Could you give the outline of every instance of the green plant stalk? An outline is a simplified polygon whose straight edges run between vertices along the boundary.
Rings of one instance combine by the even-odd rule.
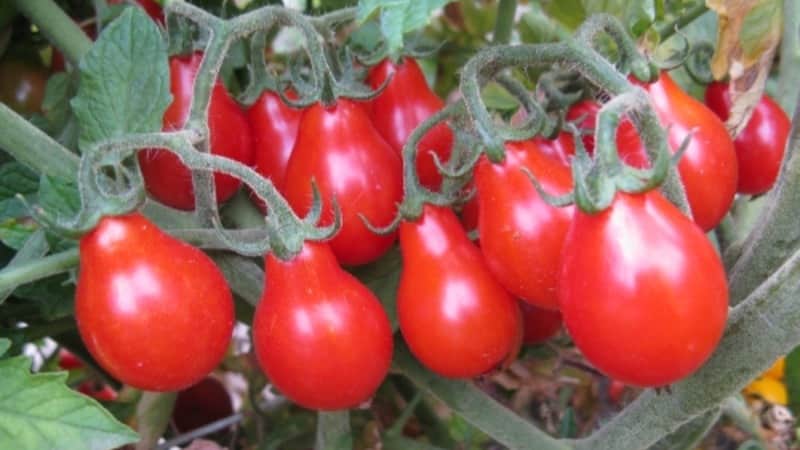
[[[433,443],[444,448],[455,448],[457,444],[451,435],[447,426],[428,403],[424,399],[415,406],[414,413],[428,439]],[[410,401],[417,392],[412,383],[402,376],[393,376],[392,380],[397,390],[406,401]]]
[[[568,444],[553,438],[493,399],[470,382],[445,379],[434,374],[420,365],[412,355],[401,337],[396,337],[395,342],[395,353],[393,363],[393,370],[407,377],[423,391],[439,399],[455,412],[502,444],[513,449],[534,448],[538,450],[565,450],[571,448]],[[600,448],[614,448],[612,447],[596,447]]]
[[[2,103],[0,103],[0,147],[21,163],[40,173],[67,180],[74,180],[78,171],[79,158],[46,134]]]
[[[674,35],[679,29],[685,27],[709,10],[705,5],[705,1],[698,2],[699,3],[680,15],[674,20],[664,24],[663,24],[655,29],[659,37],[659,41],[662,42]]]
[[[135,445],[135,450],[150,450],[156,447],[157,442],[167,429],[170,420],[177,395],[177,392],[169,392],[161,393],[144,391],[138,403],[136,410],[137,428],[141,438],[139,442]]]
[[[800,343],[800,252],[796,252],[742,303],[731,311],[723,338],[713,355],[696,373],[672,386],[669,393],[650,390],[644,392],[622,412],[590,436],[576,442],[576,449],[594,449],[637,450],[648,447],[693,418],[719,405],[728,397],[743,388],[754,378],[770,367],[776,358],[787,353]]]
[[[343,411],[329,412],[319,412],[317,422],[315,450],[326,450],[349,449],[353,447],[352,437],[350,429],[350,417],[348,409]]]
[[[786,113],[790,115],[800,92],[800,73],[797,69],[800,65],[800,2],[789,0],[783,0],[783,18],[784,22],[783,33],[780,50],[780,60],[778,84],[778,90],[780,94],[777,100]]]
[[[507,44],[510,42],[512,35],[517,3],[517,0],[500,0],[498,6],[493,38],[493,44]]]
[[[57,274],[65,272],[76,267],[79,261],[79,252],[77,247],[69,250],[34,260],[28,263],[0,271],[0,291],[10,290],[18,286]]]
[[[42,32],[52,44],[56,46],[72,64],[77,65],[83,55],[87,53],[92,45],[92,41],[68,15],[52,0],[15,0],[15,4],[18,10],[31,20]]]

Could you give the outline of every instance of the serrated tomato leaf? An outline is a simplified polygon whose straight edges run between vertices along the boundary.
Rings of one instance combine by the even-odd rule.
[[[375,14],[379,12],[382,33],[386,41],[390,53],[394,53],[403,46],[403,37],[407,32],[415,30],[426,25],[435,10],[444,6],[452,0],[360,0],[358,4],[358,21],[363,22]]]
[[[117,137],[130,133],[160,131],[164,112],[171,101],[169,90],[169,71],[166,45],[156,24],[139,8],[128,8],[103,31],[89,52],[79,63],[80,83],[77,95],[71,103],[80,128],[79,148],[84,152],[91,144],[110,138]]]
[[[17,450],[48,450],[57,448],[61,450],[106,450],[137,441],[138,435],[114,418],[96,401],[69,389],[64,383],[68,373],[58,372],[31,374],[29,370],[30,360],[25,357],[15,357],[0,361],[0,415],[0,440],[5,448],[13,448]]]

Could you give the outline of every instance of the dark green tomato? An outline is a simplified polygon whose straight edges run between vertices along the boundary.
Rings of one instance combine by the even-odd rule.
[[[0,101],[19,114],[26,116],[40,112],[48,76],[47,70],[39,64],[12,58],[4,58],[0,63]]]

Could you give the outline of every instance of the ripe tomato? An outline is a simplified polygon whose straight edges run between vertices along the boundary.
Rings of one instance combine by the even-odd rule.
[[[84,366],[83,362],[78,358],[74,354],[67,350],[62,348],[59,352],[58,357],[58,366],[62,369],[67,370],[71,370],[81,368]]]
[[[620,157],[626,164],[639,168],[649,167],[649,160],[634,125],[625,117],[617,128],[616,143]],[[577,124],[578,128],[587,133],[582,136],[582,141],[588,153],[593,155],[595,144],[594,132],[597,120],[597,115],[601,107],[596,101],[584,100],[572,105],[565,116],[566,120],[575,121],[582,118]],[[570,154],[574,154],[574,143],[572,148],[566,147]]]
[[[506,158],[501,164],[493,164],[483,156],[475,170],[475,180],[478,193],[478,224],[481,242],[481,250],[492,275],[512,294],[534,305],[549,309],[557,309],[556,283],[560,267],[560,257],[564,240],[571,221],[573,208],[558,208],[550,206],[540,197],[531,181],[521,169],[529,169],[546,190],[554,194],[563,194],[572,190],[571,170],[561,162],[544,154],[533,141],[506,142]]]
[[[207,376],[198,383],[188,388],[178,392],[172,414],[172,419],[177,430],[182,433],[187,432],[229,416],[233,414],[233,403],[230,395],[222,383],[215,378]]]
[[[453,212],[447,208],[425,205],[423,215],[415,222],[402,221],[399,232],[403,264],[397,299],[398,316],[401,332],[411,351],[424,365],[437,374],[453,378],[471,378],[489,371],[516,354],[522,339],[522,320],[518,304],[491,275],[478,249],[470,242]]]
[[[229,158],[251,166],[254,159],[253,139],[247,117],[240,107],[230,96],[221,82],[217,81],[212,92],[209,113],[209,125],[211,153]],[[167,205],[177,209],[190,210],[194,208],[194,198],[191,172],[175,155],[165,150],[149,149],[138,153],[138,158],[147,189],[154,198]],[[194,79],[203,57],[200,51],[188,56],[170,58],[170,78],[173,101],[164,113],[163,126],[164,131],[182,129],[189,115],[193,96]],[[215,172],[214,177],[217,202],[223,202],[235,194],[241,183],[237,178]]]
[[[760,100],[746,126],[734,141],[738,165],[738,192],[753,195],[764,193],[772,188],[778,176],[791,126],[789,118],[776,102],[765,94]],[[730,94],[726,83],[714,82],[709,85],[705,95],[706,104],[723,120],[728,120],[731,103]]]
[[[197,382],[210,372],[222,359],[230,341],[234,320],[233,300],[225,279],[209,257],[199,250],[164,233],[141,214],[134,214],[103,218],[95,229],[80,240],[81,262],[76,294],[76,319],[84,344],[97,362],[109,373],[123,382],[140,389],[155,391],[179,390]]]
[[[277,189],[281,189],[291,153],[295,143],[299,126],[302,110],[292,108],[284,103],[277,93],[265,90],[255,103],[248,109],[248,116],[254,136],[255,158],[255,169],[261,175],[271,180]],[[255,196],[253,197],[257,206],[265,213],[266,208],[262,201]],[[291,91],[289,97],[295,97]]]
[[[396,64],[389,59],[385,59],[370,70],[367,81],[373,89],[378,89],[390,75],[392,78],[382,93],[372,101],[370,111],[372,121],[379,132],[393,148],[399,152],[415,128],[423,121],[443,108],[445,103],[429,88],[418,63],[413,58],[405,58]],[[419,144],[419,151],[416,162],[417,173],[422,184],[430,189],[438,189],[442,180],[442,176],[437,169],[430,151],[434,151],[443,163],[448,160],[452,149],[453,138],[451,129],[445,124],[440,124],[427,133]]]
[[[391,361],[393,345],[391,326],[385,313],[374,294],[350,274],[342,270],[329,246],[324,243],[306,242],[301,252],[290,261],[281,261],[270,253],[266,259],[266,278],[263,296],[256,310],[253,326],[253,338],[257,357],[265,373],[273,384],[292,401],[306,408],[324,410],[335,410],[355,407],[370,398],[387,374]]]
[[[728,307],[728,292],[725,273],[719,257],[700,228],[685,217],[656,190],[643,194],[617,193],[611,207],[597,214],[577,213],[566,239],[558,288],[561,310],[566,327],[577,346],[594,366],[609,376],[631,385],[646,387],[665,386],[689,375],[703,364],[717,345],[725,325]]]
[[[342,229],[329,243],[341,264],[358,265],[374,261],[389,249],[395,239],[395,234],[380,236],[370,231],[357,215],[362,214],[373,224],[380,226],[389,224],[395,217],[397,204],[402,199],[402,179],[400,158],[382,138],[372,125],[362,106],[345,99],[339,99],[336,105],[328,108],[317,103],[305,111],[301,119],[298,137],[290,158],[282,190],[286,199],[298,214],[307,214],[312,202],[312,179],[316,184],[324,202],[323,223],[331,223],[333,219],[332,200],[335,196],[342,213]]]
[[[17,58],[6,56],[0,62],[0,101],[19,114],[25,116],[41,112],[48,75],[46,69],[38,63]]]
[[[575,152],[575,146],[571,133],[561,131],[555,139],[546,139],[540,136],[533,138],[532,141],[540,150],[544,154],[551,158],[561,162],[563,165],[568,166],[571,164],[571,159]]]
[[[522,313],[524,327],[523,342],[530,345],[537,344],[544,342],[556,335],[561,328],[562,322],[562,318],[560,312],[539,308],[522,301],[520,305]]]
[[[736,192],[738,173],[736,154],[731,140],[723,123],[704,105],[683,91],[671,78],[666,71],[662,71],[658,80],[644,87],[648,92],[662,123],[665,127],[669,126],[669,143],[674,152],[686,137],[694,128],[695,132],[690,143],[678,165],[678,169],[683,183],[694,220],[706,232],[716,227],[730,208]]]

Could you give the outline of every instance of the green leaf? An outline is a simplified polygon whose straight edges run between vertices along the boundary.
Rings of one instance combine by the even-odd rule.
[[[789,407],[796,418],[800,413],[800,347],[796,347],[785,357],[784,376],[784,380],[788,393]]]
[[[3,271],[7,270],[11,268],[17,267],[43,257],[49,249],[49,246],[44,231],[40,229],[34,233],[28,238],[23,246],[3,269]],[[0,305],[4,302],[17,286],[12,286],[8,289],[0,292]]]
[[[79,193],[76,185],[73,180],[65,180],[43,175],[39,187],[39,202],[41,207],[50,214],[58,216],[71,217],[75,215],[80,209],[81,203]]]
[[[649,448],[649,450],[691,450],[697,448],[700,441],[704,438],[719,419],[720,415],[720,408],[711,408],[713,409],[697,417],[686,423],[672,433],[665,437]]]
[[[639,36],[653,23],[656,17],[656,6],[654,0],[641,0],[633,2],[626,0],[582,0],[583,5],[587,15],[602,13],[610,14],[618,18],[634,36]]]
[[[18,287],[14,292],[14,296],[16,297],[34,302],[42,317],[47,321],[52,321],[72,315],[74,311],[75,284],[73,275],[66,273],[52,276],[41,280]]]
[[[78,124],[69,101],[76,95],[78,88],[78,77],[75,71],[55,74],[48,79],[42,106],[44,112],[43,121],[36,125],[67,148],[76,149],[78,142]]]
[[[753,58],[758,57],[763,50],[772,33],[781,29],[783,21],[782,10],[783,0],[761,0],[755,7],[748,12],[744,19],[741,30],[739,34],[739,40],[745,56],[749,58]]]
[[[359,0],[357,20],[362,23],[377,12],[380,16],[381,30],[386,41],[390,53],[394,53],[403,46],[403,38],[406,33],[427,25],[433,12],[437,9],[442,7],[453,0]]]
[[[27,220],[21,220],[9,219],[0,224],[0,240],[7,246],[13,249],[17,250],[21,249],[25,242],[34,231],[38,230],[38,225],[31,221]]]
[[[128,133],[161,131],[163,113],[171,101],[169,90],[169,71],[166,46],[157,25],[139,8],[128,8],[104,30],[90,51],[80,62],[80,84],[77,95],[71,103],[80,125],[80,147],[83,151],[91,144],[110,138],[122,136]]]
[[[98,402],[69,389],[64,383],[67,377],[66,372],[29,374],[30,361],[24,357],[16,357],[0,361],[0,441],[4,448],[19,450],[106,450],[137,441],[138,435],[112,417]]]
[[[11,346],[12,344],[10,340],[6,338],[0,338],[0,357],[2,357],[8,350]]]
[[[35,193],[38,187],[39,177],[35,172],[18,162],[10,162],[0,166],[0,200],[5,200],[13,198],[17,193],[25,195]]]
[[[588,17],[582,0],[543,0],[540,3],[543,10],[551,17],[571,30],[575,29]]]

